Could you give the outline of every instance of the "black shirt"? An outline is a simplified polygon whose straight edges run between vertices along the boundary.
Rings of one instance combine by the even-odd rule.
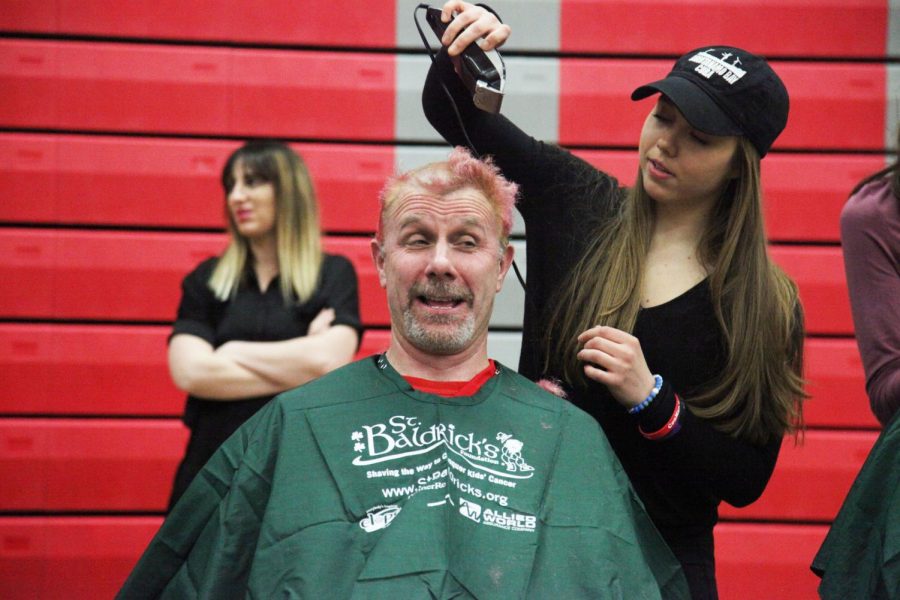
[[[285,305],[278,277],[274,278],[265,291],[261,291],[252,268],[248,269],[235,297],[226,301],[217,300],[208,284],[218,258],[206,259],[184,278],[182,285],[182,297],[172,335],[182,333],[194,335],[208,342],[215,348],[234,340],[265,342],[286,340],[306,335],[310,323],[323,308],[329,307],[335,310],[333,325],[343,324],[355,328],[361,340],[362,328],[359,314],[357,277],[353,265],[344,256],[324,254],[318,285],[312,297],[303,304]],[[267,396],[225,401],[210,400],[188,395],[183,421],[191,430],[191,437],[185,457],[179,469],[170,505],[177,499],[216,449],[241,425],[274,396]]]

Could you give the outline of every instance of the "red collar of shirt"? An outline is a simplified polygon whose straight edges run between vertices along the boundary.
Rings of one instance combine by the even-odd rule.
[[[496,373],[496,367],[494,361],[491,358],[487,367],[468,381],[436,381],[420,378],[408,376],[402,376],[415,390],[431,394],[439,395],[445,397],[455,397],[472,396]]]

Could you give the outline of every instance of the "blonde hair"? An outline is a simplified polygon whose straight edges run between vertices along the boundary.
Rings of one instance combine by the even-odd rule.
[[[739,176],[726,185],[699,245],[700,258],[709,270],[709,286],[716,317],[724,337],[727,358],[720,375],[690,397],[682,398],[694,414],[710,421],[720,431],[758,444],[802,428],[802,402],[804,398],[802,371],[803,323],[796,285],[768,256],[762,215],[759,153],[745,138],[741,138],[734,159]],[[583,386],[588,383],[577,354],[577,334],[599,323],[632,332],[639,314],[643,271],[655,219],[653,201],[643,188],[640,172],[633,188],[629,190],[617,213],[594,233],[585,253],[566,281],[551,321],[560,323],[557,339],[547,339],[546,370],[560,370],[568,382]]]
[[[286,304],[293,304],[295,296],[301,304],[311,297],[317,286],[323,258],[317,201],[310,176],[303,160],[292,150],[282,143],[273,141],[251,141],[242,146],[230,156],[223,169],[221,178],[226,198],[225,211],[230,239],[210,278],[209,285],[217,298],[224,301],[235,296],[242,281],[251,253],[248,240],[240,234],[227,205],[227,197],[235,182],[233,174],[235,166],[273,185],[276,211],[275,235],[281,292]]]

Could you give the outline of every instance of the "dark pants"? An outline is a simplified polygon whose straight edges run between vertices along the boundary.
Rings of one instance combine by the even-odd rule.
[[[692,600],[718,600],[718,597],[714,563],[691,563],[683,562],[682,565],[690,590]]]
[[[268,398],[226,402],[198,401],[189,402],[185,417],[185,421],[191,429],[191,434],[185,454],[176,472],[167,512],[171,510],[196,476],[220,446],[245,422],[268,402]]]

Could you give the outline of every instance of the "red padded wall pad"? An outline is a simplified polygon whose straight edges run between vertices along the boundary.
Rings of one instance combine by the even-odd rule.
[[[772,64],[783,79],[791,97],[791,108],[787,127],[775,144],[774,149],[825,149],[842,150],[857,149],[884,150],[886,94],[886,68],[882,65],[842,63],[801,63],[778,61]],[[632,146],[637,143],[643,121],[654,105],[653,99],[632,103],[629,95],[638,86],[664,77],[671,67],[672,60],[563,59],[560,68],[560,95],[559,140],[564,145],[599,145]],[[834,115],[827,128],[822,125],[823,115]]]
[[[230,50],[74,42],[55,42],[2,40],[0,44],[0,81],[5,92],[0,99],[0,125],[50,128],[192,132],[200,131],[223,133],[227,131],[231,108]]]
[[[385,292],[379,283],[377,271],[373,262],[370,247],[370,239],[366,239],[343,237],[334,237],[325,239],[325,247],[327,251],[345,256],[354,264],[359,282],[360,310],[362,321],[367,325],[386,326],[390,324],[390,319]]]
[[[807,0],[720,0],[713,2],[706,0],[643,0],[637,3],[626,0],[561,0],[561,51],[669,54],[676,56],[712,41],[745,48],[768,56],[879,56],[884,54],[888,29],[887,0],[844,0],[840,2],[811,2]],[[790,26],[772,26],[777,23]]]
[[[770,247],[770,254],[773,260],[791,276],[799,287],[800,297],[805,313],[805,322],[807,333],[831,335],[848,335],[853,333],[853,326],[846,286],[846,279],[840,247],[811,247],[774,245]]]
[[[228,154],[237,147],[239,143],[202,140],[177,140],[161,138],[128,138],[42,134],[0,134],[0,178],[12,201],[0,205],[0,218],[11,222],[202,227],[224,227],[223,194],[219,179],[220,171]]]
[[[180,295],[180,280],[202,259],[219,253],[224,246],[224,236],[217,234],[141,233],[53,230],[32,230],[12,228],[0,230],[0,278],[18,285],[0,287],[0,317],[119,320],[170,321],[174,319]],[[360,301],[362,320],[368,324],[387,324],[389,320],[385,296],[379,284],[369,248],[369,240],[358,238],[327,238],[324,245],[328,251],[345,255],[354,263],[360,283]]]
[[[390,342],[390,329],[369,329],[365,331],[362,343],[356,355],[356,359],[360,359],[366,357],[376,354],[382,353],[387,350]]]
[[[329,139],[391,139],[394,129],[395,65],[393,56],[374,54],[346,54],[330,52],[228,49],[85,42],[0,41],[0,126],[89,130],[246,136],[317,137]]]
[[[389,47],[394,45],[396,33],[395,0],[377,0],[363,4],[355,0],[268,0],[262,9],[248,8],[247,3],[236,0],[157,0],[151,3],[137,2],[116,3],[113,11],[108,0],[43,0],[37,3],[24,0],[7,0],[0,16],[0,29],[44,33],[112,35],[123,37],[302,44],[365,47]]]
[[[290,137],[312,137],[328,139],[379,140],[392,139],[395,127],[394,119],[396,78],[395,56],[379,54],[347,54],[343,53],[235,50],[233,54],[231,85],[233,89],[234,105],[230,127],[238,135],[266,135]]]
[[[311,173],[319,201],[321,225],[324,230],[330,232],[351,232],[373,234],[378,223],[378,195],[390,175],[394,173],[394,147],[382,146],[310,144],[294,144],[294,148],[303,156]]]
[[[804,404],[804,417],[808,426],[879,429],[880,426],[870,409],[865,387],[865,375],[855,340],[851,338],[807,338],[804,357],[805,369],[804,376],[807,380],[806,392],[812,397]]]
[[[723,502],[720,506],[720,516],[726,519],[763,519],[767,520],[828,522],[834,518],[877,437],[878,431],[841,431],[807,430],[800,445],[796,445],[790,436],[784,440],[773,476],[761,498],[746,508],[737,509]]]
[[[839,242],[839,215],[850,191],[858,180],[884,167],[885,162],[882,156],[854,155],[827,155],[800,153],[772,153],[761,164],[761,176],[763,185],[766,226],[769,239],[777,241],[814,241]],[[579,150],[574,153],[598,168],[616,177],[622,185],[631,186],[635,180],[638,166],[638,152]]]
[[[5,600],[93,600],[99,598],[113,598],[162,522],[162,517],[0,517],[0,589]]]
[[[13,222],[191,227],[224,227],[223,192],[219,181],[221,170],[228,156],[240,143],[231,141],[179,140],[168,138],[133,138],[39,134],[0,134],[0,181],[11,200],[0,205],[0,219]],[[394,148],[381,146],[314,144],[292,145],[306,161],[315,186],[320,206],[322,226],[326,231],[373,232],[377,221],[377,195],[394,166]]]
[[[772,153],[761,162],[761,177],[764,194],[765,221],[767,234],[770,240],[781,241],[824,242],[838,242],[840,237],[839,226],[840,213],[852,188],[865,176],[881,169],[886,164],[882,156],[837,154],[833,155],[822,155],[801,153],[781,154]]]
[[[828,527],[824,525],[799,526],[795,525],[721,523],[715,527],[716,569],[719,592],[722,599],[813,600],[817,598],[818,579],[808,567],[827,533]]]
[[[183,410],[185,394],[176,389],[171,382],[167,365],[166,342],[171,330],[169,326],[36,324],[0,323],[0,378],[4,383],[4,392],[0,397],[0,415],[65,415],[180,416]],[[356,358],[382,352],[388,347],[389,330],[367,329]]]
[[[0,324],[0,377],[4,382],[4,392],[0,398],[0,413],[8,414],[111,415],[181,415],[185,396],[171,382],[168,372],[166,353],[166,341],[171,328],[162,326],[13,324]]]
[[[179,420],[65,419],[9,419],[0,419],[0,480],[7,482],[0,498],[0,510],[33,511],[142,511],[159,510],[165,507],[176,467],[184,452],[188,431]]]

